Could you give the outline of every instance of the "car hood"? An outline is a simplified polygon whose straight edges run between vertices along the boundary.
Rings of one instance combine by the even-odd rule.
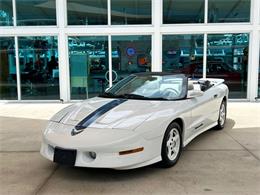
[[[93,122],[87,127],[98,128],[111,128],[132,130],[139,126],[143,122],[151,116],[156,110],[160,110],[161,101],[135,100],[131,99],[124,102],[113,108],[97,118],[94,122]],[[76,125],[90,114],[95,111],[102,106],[114,100],[110,98],[103,98],[98,97],[86,100],[80,103],[75,104],[65,108],[55,115],[51,120],[52,121],[74,126]]]

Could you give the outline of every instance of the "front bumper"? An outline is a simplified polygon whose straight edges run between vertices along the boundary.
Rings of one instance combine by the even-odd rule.
[[[73,127],[67,125],[56,123],[53,123],[49,128],[51,129],[44,134],[41,149],[41,154],[46,158],[52,161],[54,160],[54,153],[55,147],[70,150],[76,150],[77,152],[74,166],[85,167],[107,168],[122,169],[130,169],[148,165],[157,162],[161,160],[160,149],[161,151],[161,138],[159,137],[155,139],[149,140],[144,139],[143,137],[133,131],[114,129],[100,129],[88,128],[81,133],[75,136],[71,136],[70,133]],[[123,155],[119,155],[119,152],[135,149],[142,147],[145,149],[139,152]],[[96,157],[91,156],[91,152],[96,154]]]

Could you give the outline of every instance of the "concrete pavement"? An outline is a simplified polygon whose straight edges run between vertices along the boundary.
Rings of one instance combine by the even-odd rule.
[[[226,128],[222,131],[209,131],[204,133],[187,146],[177,165],[169,169],[164,169],[160,168],[155,165],[134,170],[120,171],[105,169],[71,168],[60,166],[48,161],[41,157],[39,153],[41,136],[41,132],[44,128],[48,119],[53,114],[66,105],[62,104],[0,104],[0,194],[81,194],[221,194],[225,195],[234,194],[247,194],[249,195],[260,194],[260,103],[237,103],[233,102],[228,104],[228,118]]]

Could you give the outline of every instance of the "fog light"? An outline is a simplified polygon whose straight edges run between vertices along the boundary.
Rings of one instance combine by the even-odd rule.
[[[89,154],[92,159],[96,159],[96,153],[94,152],[89,152]]]

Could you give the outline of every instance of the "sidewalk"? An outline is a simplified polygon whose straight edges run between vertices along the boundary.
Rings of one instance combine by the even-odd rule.
[[[19,118],[36,119],[47,120],[49,119],[56,113],[60,110],[72,104],[67,103],[65,104],[60,103],[4,103],[0,104],[0,116],[5,117],[14,117]]]

